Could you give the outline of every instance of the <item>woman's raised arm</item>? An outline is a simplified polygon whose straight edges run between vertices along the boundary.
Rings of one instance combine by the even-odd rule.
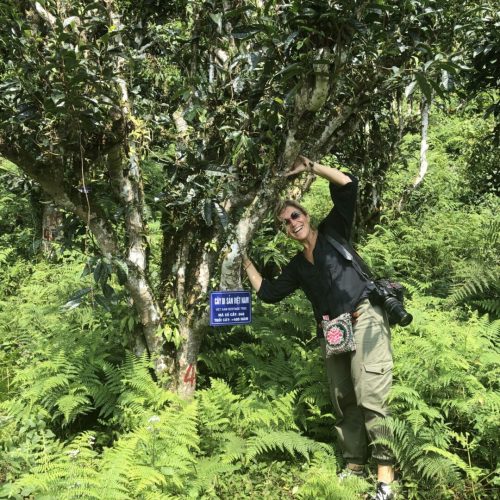
[[[329,181],[338,186],[342,186],[352,181],[350,177],[333,167],[329,167],[313,161],[303,156],[299,155],[289,171],[285,172],[284,176],[291,176],[306,171],[311,172]]]

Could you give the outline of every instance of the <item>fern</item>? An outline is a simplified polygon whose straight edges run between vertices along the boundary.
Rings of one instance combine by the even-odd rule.
[[[260,430],[247,440],[246,460],[253,460],[257,455],[275,451],[288,452],[292,457],[297,454],[301,455],[307,459],[313,454],[317,452],[323,452],[328,453],[330,450],[328,446],[310,439],[295,432],[291,431],[270,431]]]
[[[498,332],[498,322],[490,322],[487,317],[479,318],[474,314],[465,322],[457,322],[455,312],[437,310],[434,302],[414,297],[413,306],[419,310],[409,331],[411,335],[402,335],[403,331],[397,330],[394,335],[396,356],[395,373],[398,380],[391,393],[391,406],[395,416],[386,422],[386,433],[380,441],[391,448],[402,471],[403,480],[411,498],[418,496],[413,486],[418,483],[419,490],[437,492],[445,498],[449,489],[457,491],[474,491],[475,497],[487,496],[486,490],[479,486],[496,467],[496,452],[490,452],[498,447],[498,436],[493,423],[500,415],[497,387],[500,359],[493,340]],[[481,436],[472,446],[462,435]],[[461,429],[460,435],[453,429]]]
[[[86,433],[79,437],[68,447],[62,451],[51,448],[45,450],[37,456],[37,463],[29,474],[24,475],[20,480],[13,484],[8,485],[2,490],[3,494],[9,495],[22,492],[23,496],[31,495],[41,499],[59,498],[63,500],[80,498],[99,499],[102,493],[99,488],[96,467],[96,453],[92,448],[94,440],[93,435]]]
[[[246,452],[247,442],[243,437],[239,436],[233,432],[226,432],[223,437],[224,442],[221,450],[222,460],[229,463],[236,461],[243,461]]]
[[[338,470],[335,459],[331,455],[323,453],[318,453],[303,473],[302,471],[301,478],[305,483],[298,487],[297,496],[304,499],[315,499],[320,498],[340,500],[358,500],[368,488],[368,483],[358,478],[349,478],[340,482],[337,476]]]
[[[230,423],[238,417],[240,397],[234,395],[229,387],[223,380],[211,379],[211,388],[208,390],[200,391],[198,395],[199,420],[202,449],[208,452],[212,450],[217,452],[225,443],[226,439],[225,437],[230,427]]]
[[[453,286],[451,295],[449,296],[448,301],[451,305],[454,305],[467,303],[472,304],[481,309],[492,314],[494,318],[500,318],[500,263],[495,266],[491,267],[491,263],[479,262],[469,262],[467,268],[467,274],[462,272],[459,278],[461,281]]]
[[[203,493],[207,493],[215,495],[215,486],[218,479],[225,476],[233,473],[238,470],[240,466],[233,465],[224,460],[219,456],[212,457],[202,458],[195,463],[193,474],[189,482],[189,485],[186,492],[186,496],[190,498],[201,498]]]

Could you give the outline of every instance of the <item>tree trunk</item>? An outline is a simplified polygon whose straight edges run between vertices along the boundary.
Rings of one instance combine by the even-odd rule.
[[[420,109],[421,115],[421,135],[420,152],[419,171],[412,184],[405,189],[399,202],[397,211],[401,212],[415,190],[421,185],[428,170],[428,164],[427,157],[428,145],[427,138],[428,134],[429,116],[431,103],[423,94],[422,96]]]
[[[413,190],[417,189],[423,181],[428,169],[427,153],[428,149],[428,145],[427,141],[428,131],[429,113],[431,104],[424,95],[422,96],[421,107],[421,135],[420,158],[420,165],[419,172],[413,183]]]
[[[42,223],[41,246],[42,254],[46,257],[50,257],[53,250],[53,243],[57,238],[61,236],[62,220],[62,214],[58,207],[51,201],[42,202]]]
[[[164,238],[161,268],[161,281],[163,285],[161,292],[160,301],[163,305],[166,344],[163,348],[169,359],[168,376],[164,381],[163,385],[185,398],[192,397],[196,388],[197,358],[203,337],[208,327],[209,319],[207,310],[208,304],[208,295],[212,277],[216,274],[216,265],[219,255],[215,248],[221,248],[224,241],[224,231],[222,227],[214,225],[208,226],[201,221],[196,225],[188,225],[178,230],[169,225],[169,211],[163,216]]]

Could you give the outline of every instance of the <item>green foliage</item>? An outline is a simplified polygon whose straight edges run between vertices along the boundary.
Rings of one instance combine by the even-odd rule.
[[[6,482],[1,491],[3,497],[31,494],[41,498],[52,498],[63,490],[68,498],[76,498],[84,487],[89,498],[97,497],[105,488],[109,498],[231,497],[246,498],[259,493],[265,498],[279,498],[292,494],[304,498],[355,498],[370,487],[365,481],[336,481],[338,465],[329,444],[332,440],[332,419],[322,362],[315,339],[315,327],[300,294],[276,306],[258,305],[252,327],[216,330],[211,336],[202,358],[206,367],[199,376],[204,387],[190,404],[161,389],[151,378],[147,360],[128,355],[123,359],[108,356],[103,343],[100,363],[97,351],[89,347],[97,340],[101,325],[95,323],[88,333],[92,340],[86,348],[60,351],[52,347],[39,351],[42,339],[25,336],[23,350],[32,353],[28,360],[18,360],[17,372],[2,405],[0,467]],[[393,418],[386,423],[388,431],[385,442],[394,449],[401,472],[401,487],[408,498],[424,498],[427,493],[444,499],[461,492],[488,499],[493,486],[498,440],[496,429],[500,408],[498,397],[499,354],[493,345],[500,325],[472,314],[465,320],[454,310],[445,312],[438,301],[415,292],[408,306],[416,318],[409,329],[395,329],[394,340],[396,384],[392,396]],[[19,287],[20,301],[10,297],[19,312],[15,330],[21,332],[22,318],[35,310],[44,312],[49,320],[43,334],[49,334],[53,346],[75,345],[71,324],[88,316],[87,305],[62,315],[58,308],[42,310],[43,293],[36,304],[24,305],[27,288]],[[39,264],[34,279],[48,281],[50,266]],[[85,418],[90,402],[99,420]],[[77,401],[64,413],[61,401]],[[74,395],[84,394],[87,399],[80,403]],[[37,395],[45,387],[45,394]]]
[[[414,323],[406,330],[398,329],[394,332],[395,374],[397,381],[392,391],[391,404],[394,416],[386,422],[386,437],[381,440],[392,448],[401,469],[404,484],[412,498],[417,498],[417,489],[438,492],[445,499],[455,491],[489,498],[494,483],[489,476],[496,470],[498,443],[497,422],[500,411],[498,376],[500,365],[500,353],[495,345],[500,325],[498,321],[490,323],[486,317],[471,316],[465,321],[458,321],[455,311],[446,312],[438,308],[440,302],[423,297],[415,298],[408,307],[416,311]]]
[[[452,304],[467,304],[489,313],[496,318],[500,318],[500,246],[499,242],[500,224],[499,217],[492,219],[486,226],[482,241],[478,244],[475,255],[459,265],[455,273],[455,282],[448,300]]]
[[[304,483],[298,491],[298,497],[306,499],[329,498],[343,500],[354,500],[359,498],[367,489],[367,483],[361,479],[355,478],[348,478],[340,482],[337,477],[337,468],[335,462],[328,457],[319,455],[312,463],[311,467],[306,469],[301,476],[305,479]]]
[[[495,162],[486,159],[480,166],[475,161],[475,153],[491,130],[492,122],[482,120],[467,107],[459,113],[453,107],[449,113],[442,109],[434,112],[429,131],[429,171],[420,187],[413,193],[403,212],[399,213],[397,207],[402,195],[402,189],[410,183],[418,168],[413,153],[418,147],[418,136],[407,134],[401,147],[402,165],[388,176],[387,207],[386,218],[367,239],[362,251],[363,256],[378,273],[403,279],[411,287],[442,297],[448,296],[449,305],[466,304],[491,314],[493,319],[498,317],[498,280],[500,275],[499,248],[498,244],[499,210],[498,198],[491,194],[487,177],[495,172]]]
[[[32,222],[35,214],[30,213],[30,205],[27,194],[30,190],[30,184],[12,163],[0,158],[0,272],[15,261],[16,257],[20,255],[29,256],[33,250],[36,239]]]
[[[311,313],[302,295],[296,295],[274,306],[256,303],[252,325],[217,334],[208,338],[200,359],[210,372],[229,381],[236,389],[239,395],[251,396],[256,393],[261,394],[269,401],[266,405],[274,405],[284,397],[289,397],[292,390],[294,395],[293,412],[294,420],[309,434],[321,439],[328,440],[332,418],[328,389],[323,382],[326,376],[316,338],[316,327]],[[277,418],[280,413],[279,408],[275,408]],[[281,324],[277,324],[278,317],[282,320]]]
[[[110,223],[125,255],[128,243],[123,216],[128,210],[110,191],[108,147],[117,145],[127,152],[134,143],[142,160],[146,220],[150,221],[151,283],[164,286],[159,259],[196,240],[219,249],[210,227],[226,231],[230,216],[237,220],[244,205],[280,169],[288,127],[307,150],[328,120],[344,119],[333,141],[333,161],[349,161],[366,187],[385,184],[386,216],[360,249],[376,272],[403,280],[413,295],[407,305],[416,319],[410,328],[394,330],[396,383],[392,395],[393,416],[385,422],[384,442],[393,449],[400,469],[402,496],[412,498],[492,498],[498,485],[499,356],[498,249],[497,151],[491,122],[478,116],[484,108],[494,109],[496,94],[483,94],[467,107],[450,99],[431,115],[429,174],[399,213],[398,202],[416,174],[419,137],[400,128],[394,108],[393,90],[439,94],[460,83],[456,75],[463,57],[474,65],[474,91],[493,88],[496,75],[491,43],[496,28],[492,2],[471,5],[413,0],[401,3],[261,2],[227,6],[216,2],[53,2],[6,1],[0,7],[0,147],[14,156],[28,154],[23,166],[48,184],[58,182],[61,193],[87,213],[78,190],[84,180],[91,188],[91,205]],[[27,261],[36,238],[26,193],[37,194],[13,166],[2,161],[0,178],[0,498],[127,498],[357,498],[372,486],[360,480],[337,481],[338,451],[332,445],[334,420],[310,307],[300,293],[275,306],[256,304],[252,326],[210,331],[199,358],[198,394],[190,403],[165,390],[153,378],[149,357],[137,357],[127,350],[136,320],[111,274],[123,285],[128,271],[119,258],[83,257],[62,249],[54,263]],[[329,100],[321,111],[296,116],[295,99],[322,63],[332,75]],[[256,239],[253,251],[259,262],[282,266],[296,250],[268,225]],[[330,209],[326,184],[315,184],[305,204],[318,220]],[[135,116],[123,118],[119,76],[127,77]],[[176,321],[186,313],[173,299],[165,307]],[[120,8],[123,24],[113,25],[105,5]],[[186,227],[194,232],[185,241],[175,240]],[[228,199],[235,208],[231,215],[222,208]],[[162,248],[160,232],[173,248]]]
[[[64,155],[71,151],[76,154],[81,144],[82,135],[86,138],[103,134],[106,128],[108,114],[119,105],[114,87],[112,52],[116,52],[120,30],[109,26],[105,7],[97,3],[90,5],[76,1],[64,12],[60,11],[54,17],[54,12],[58,10],[51,1],[46,3],[45,8],[40,4],[31,17],[25,16],[23,3],[7,1],[2,7],[1,13],[5,29],[10,31],[11,39],[8,45],[2,37],[1,51],[10,54],[2,66],[2,123],[9,135],[17,136],[18,143],[26,152],[34,148],[32,137],[26,131],[36,132],[38,136],[38,146],[43,150]],[[45,21],[51,16],[54,22]],[[19,57],[19,65],[14,62]]]
[[[109,498],[160,498],[185,494],[194,498],[214,491],[227,475],[253,470],[260,460],[286,458],[300,464],[319,452],[328,453],[330,448],[298,433],[294,420],[297,392],[289,389],[288,377],[281,378],[285,386],[278,391],[272,390],[270,381],[285,365],[277,365],[271,373],[261,375],[255,370],[256,383],[265,380],[267,389],[240,395],[234,394],[226,383],[213,379],[210,388],[199,392],[197,401],[187,404],[158,386],[152,379],[148,359],[121,354],[120,338],[114,332],[120,324],[111,320],[107,312],[84,304],[70,311],[60,308],[78,281],[82,261],[69,256],[54,280],[55,264],[46,263],[12,269],[9,275],[17,280],[16,294],[3,297],[1,337],[8,369],[4,371],[4,391],[2,395],[0,438],[0,474],[5,483],[1,491],[3,498],[29,494],[42,498],[52,498],[64,490],[64,498],[75,498],[84,493],[90,498],[98,498],[104,488]],[[248,350],[249,364],[255,361]]]

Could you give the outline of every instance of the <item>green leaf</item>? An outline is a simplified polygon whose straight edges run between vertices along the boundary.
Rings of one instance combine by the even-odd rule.
[[[205,222],[208,226],[212,226],[212,200],[210,199],[205,199],[203,202],[202,212],[202,216]]]
[[[432,80],[431,79],[430,83],[436,94],[444,99],[445,98],[445,94],[438,81]]]
[[[77,307],[82,303],[83,299],[92,289],[91,287],[87,287],[80,290],[79,290],[71,296],[69,300],[61,307],[66,310],[71,310]]]
[[[416,80],[418,84],[420,89],[426,98],[429,102],[432,100],[432,88],[427,79],[423,73],[418,72],[416,75]]]
[[[121,285],[123,285],[127,282],[128,278],[128,269],[127,265],[123,262],[115,259],[114,263],[117,277],[120,284]]]
[[[414,79],[405,89],[405,97],[409,98],[408,97],[412,94],[417,83],[416,79],[415,81]]]
[[[111,310],[109,304],[108,300],[103,296],[101,295],[96,295],[95,298],[95,302],[109,312]]]
[[[299,63],[292,63],[274,75],[273,78],[274,79],[283,74],[284,78],[283,80],[286,81],[296,75],[304,72],[304,68],[303,64]]]
[[[115,291],[108,283],[104,283],[101,287],[103,294],[105,298],[110,299],[115,295]]]
[[[267,27],[263,25],[247,25],[243,26],[239,26],[235,27],[231,33],[232,37],[237,39],[244,40],[252,37],[257,33],[266,31]]]
[[[222,15],[221,13],[213,14],[215,13],[210,13],[209,15],[211,19],[217,26],[219,32],[222,32]]]
[[[221,207],[218,203],[214,202],[214,206],[220,222],[223,228],[225,229],[228,227],[229,223],[228,216],[226,212],[223,207]]]
[[[63,26],[64,28],[71,24],[79,24],[80,22],[80,18],[77,16],[73,16],[66,18],[63,22]]]
[[[288,49],[293,42],[297,37],[299,34],[299,32],[297,31],[293,31],[286,39],[284,43],[284,46],[285,50],[289,50]]]
[[[84,267],[84,268],[80,277],[83,278],[87,276],[92,273],[92,271],[91,262],[87,262]]]
[[[96,283],[99,283],[103,275],[104,269],[104,265],[102,261],[99,261],[94,269],[93,274],[94,279]]]

